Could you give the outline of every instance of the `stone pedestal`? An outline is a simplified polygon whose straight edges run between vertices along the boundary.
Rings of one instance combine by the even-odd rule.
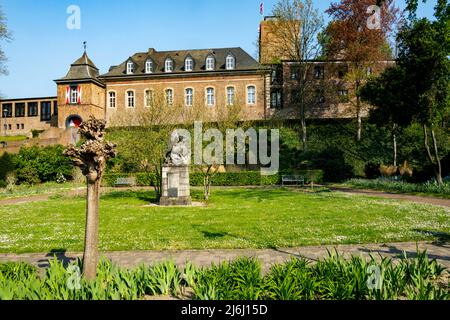
[[[189,167],[187,166],[164,165],[162,169],[162,195],[160,201],[160,206],[187,206],[192,204],[190,192]]]

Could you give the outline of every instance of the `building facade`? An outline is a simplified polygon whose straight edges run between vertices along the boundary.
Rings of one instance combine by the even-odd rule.
[[[66,75],[55,81],[57,86],[57,96],[48,98],[14,99],[0,101],[2,113],[2,135],[31,135],[32,130],[47,130],[52,138],[61,138],[61,143],[73,142],[75,129],[85,120],[92,116],[106,120],[109,126],[130,126],[143,124],[138,121],[151,111],[175,115],[171,120],[178,123],[204,119],[205,114],[210,121],[218,120],[229,107],[239,107],[241,120],[264,120],[272,118],[297,119],[299,107],[298,99],[300,86],[298,69],[300,63],[290,59],[289,50],[282,54],[278,49],[280,42],[271,31],[270,25],[274,18],[269,17],[260,23],[259,63],[241,48],[229,48],[194,50],[158,51],[152,48],[145,52],[138,52],[127,58],[119,65],[111,67],[107,73],[102,74],[85,52],[79,59],[72,63]],[[343,61],[307,61],[308,69],[307,79],[310,93],[306,100],[306,117],[311,118],[346,118],[355,117],[349,92],[353,88],[346,80],[346,75],[349,71],[349,64]],[[394,61],[378,62],[375,70],[368,68],[367,72],[380,72]],[[368,108],[364,108],[363,116],[367,115]],[[293,22],[293,29],[299,26]],[[202,110],[195,114],[192,110]],[[192,113],[195,117],[186,117]]]

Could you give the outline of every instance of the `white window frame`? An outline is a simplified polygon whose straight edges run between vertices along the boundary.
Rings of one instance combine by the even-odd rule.
[[[154,103],[154,91],[151,89],[145,89],[144,92],[144,106],[148,108],[152,107]],[[147,97],[147,93],[151,94],[150,95],[150,105],[148,105]]]
[[[136,97],[135,90],[131,89],[127,89],[125,93],[125,103],[126,107],[131,109],[136,108]],[[129,97],[129,94],[130,92],[133,93],[133,106],[130,106],[129,102],[131,101],[129,99],[132,97]]]
[[[246,99],[247,105],[256,105],[257,101],[257,89],[256,85],[252,84],[248,84],[246,88]],[[250,88],[254,88],[254,97],[253,95],[254,100],[252,102],[250,99]]]
[[[214,57],[210,55],[206,58],[205,67],[207,71],[214,71],[215,69],[215,64],[216,62]]]
[[[236,61],[235,57],[231,54],[228,54],[226,58],[226,70],[234,70],[236,67]]]
[[[145,71],[148,75],[149,74],[153,73],[154,66],[153,65],[153,61],[151,59],[147,59],[149,60],[146,60],[145,67]]]
[[[185,106],[188,107],[192,107],[194,103],[194,88],[190,87],[186,88],[185,89]],[[188,94],[188,90],[192,91],[190,92],[192,93]]]
[[[107,100],[108,98],[108,107],[111,108],[116,108],[117,106],[117,92],[113,90],[109,90],[111,91],[108,91]],[[114,106],[112,106],[111,102],[111,98],[110,94],[113,93],[114,95]]]
[[[174,102],[174,89],[172,88],[166,88],[164,91],[166,105],[171,106],[173,106]],[[171,93],[171,98],[170,100],[168,94],[169,90]]]
[[[174,68],[174,63],[173,59],[169,58],[166,58],[165,63],[165,71],[166,73],[170,73],[173,72]],[[170,69],[169,67],[170,65]]]
[[[205,89],[205,100],[206,106],[210,107],[214,107],[216,103],[215,88],[213,87],[208,87],[206,88]],[[210,94],[208,92],[209,89],[212,89],[212,101],[210,101]]]
[[[190,72],[192,72],[194,69],[194,61],[192,57],[187,57],[185,60],[185,71]],[[188,67],[189,65],[189,69]]]
[[[134,63],[132,61],[128,61],[127,64],[127,73],[128,75],[133,74],[134,74],[135,68]]]
[[[226,101],[227,106],[233,106],[235,104],[236,98],[236,90],[235,86],[227,86],[225,91]],[[232,103],[230,103],[229,98],[229,94],[228,90],[230,89],[233,89],[233,99]]]
[[[78,86],[70,86],[70,104],[78,104]]]

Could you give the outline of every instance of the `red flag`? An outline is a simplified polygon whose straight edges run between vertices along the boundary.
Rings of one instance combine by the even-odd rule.
[[[263,1],[260,5],[260,14],[263,15],[264,13],[264,5]]]

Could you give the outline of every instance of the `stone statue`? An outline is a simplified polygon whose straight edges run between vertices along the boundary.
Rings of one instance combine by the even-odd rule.
[[[174,131],[171,136],[169,145],[170,149],[166,156],[166,164],[170,164],[176,166],[185,166],[189,165],[190,161],[190,156],[189,147],[185,138]]]

